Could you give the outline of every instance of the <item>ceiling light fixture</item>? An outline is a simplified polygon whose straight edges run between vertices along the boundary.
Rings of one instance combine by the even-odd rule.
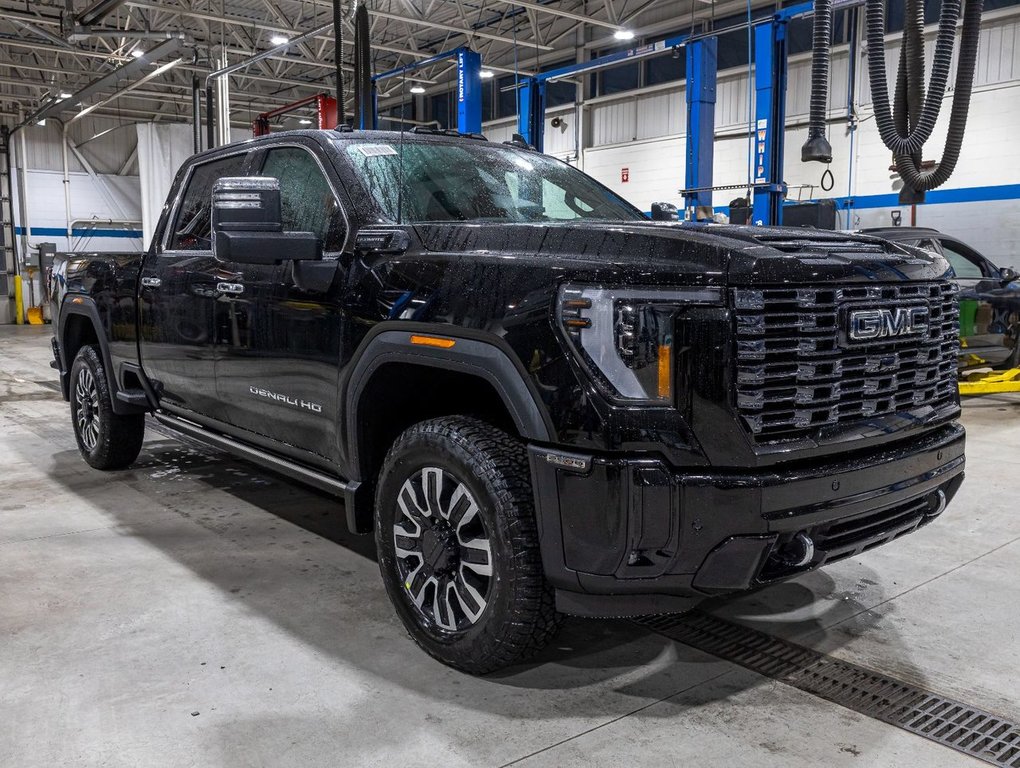
[[[633,40],[635,36],[634,32],[629,30],[622,29],[614,31],[614,38],[618,40],[626,41]]]
[[[300,125],[311,125],[313,121],[307,118],[303,118],[298,121]]]
[[[409,90],[411,94],[424,94],[426,89],[422,86],[417,84],[411,86]]]
[[[64,100],[72,97],[73,94],[69,92],[63,91],[62,90],[59,94],[59,99]]]
[[[494,72],[483,68],[480,72],[480,77],[483,79],[490,79],[494,77]]]
[[[131,55],[135,58],[139,58],[145,55],[145,51],[140,48],[136,48],[131,51]]]
[[[283,45],[290,42],[290,40],[288,37],[281,35],[275,35],[270,38],[270,43],[275,46]]]

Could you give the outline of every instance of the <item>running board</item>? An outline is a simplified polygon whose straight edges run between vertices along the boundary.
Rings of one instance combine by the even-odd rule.
[[[361,483],[346,482],[243,443],[221,434],[213,432],[189,421],[159,411],[152,415],[158,422],[175,431],[202,443],[225,451],[270,470],[307,484],[332,495],[344,498],[346,502],[351,499]]]

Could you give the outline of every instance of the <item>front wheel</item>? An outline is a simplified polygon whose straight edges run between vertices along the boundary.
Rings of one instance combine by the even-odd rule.
[[[117,415],[113,410],[108,376],[97,348],[90,345],[81,348],[75,358],[70,374],[72,423],[79,450],[85,461],[94,468],[104,470],[121,469],[131,464],[139,455],[144,435],[144,414]]]
[[[542,572],[527,456],[523,445],[505,433],[475,418],[445,417],[418,423],[403,433],[389,451],[380,476],[376,498],[375,529],[381,573],[391,601],[408,632],[418,645],[442,663],[475,674],[483,674],[526,660],[549,642],[560,624],[553,593]]]

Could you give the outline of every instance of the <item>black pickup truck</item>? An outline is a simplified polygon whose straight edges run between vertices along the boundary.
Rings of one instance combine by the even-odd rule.
[[[958,313],[955,288],[943,257],[870,237],[810,231],[654,222],[582,172],[519,144],[493,145],[478,137],[345,130],[289,132],[207,151],[187,161],[175,181],[148,252],[136,255],[82,254],[59,259],[54,270],[54,354],[82,456],[96,469],[124,468],[137,458],[147,413],[174,430],[339,496],[351,531],[375,533],[381,573],[396,611],[417,643],[446,664],[479,674],[523,660],[549,640],[563,614],[615,616],[684,611],[708,596],[747,590],[853,555],[913,531],[938,516],[964,479],[964,447],[956,381]]]

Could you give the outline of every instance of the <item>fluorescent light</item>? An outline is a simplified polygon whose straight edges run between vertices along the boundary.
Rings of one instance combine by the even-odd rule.
[[[622,40],[626,41],[634,39],[635,35],[633,31],[622,29],[614,31],[614,38],[618,40]]]
[[[426,89],[422,86],[417,84],[411,86],[409,90],[411,94],[424,94]]]
[[[69,92],[65,91],[61,91],[59,94],[59,99],[64,100],[72,97],[73,94]]]
[[[303,118],[298,121],[300,125],[311,125],[313,121],[307,118]]]
[[[290,41],[288,37],[281,35],[275,35],[270,38],[270,43],[275,46],[279,46],[287,43]]]
[[[136,48],[131,51],[131,56],[136,57],[134,58],[139,58],[145,55],[145,51],[140,48]]]
[[[483,79],[490,79],[494,77],[494,72],[483,68],[480,72],[480,77]]]

